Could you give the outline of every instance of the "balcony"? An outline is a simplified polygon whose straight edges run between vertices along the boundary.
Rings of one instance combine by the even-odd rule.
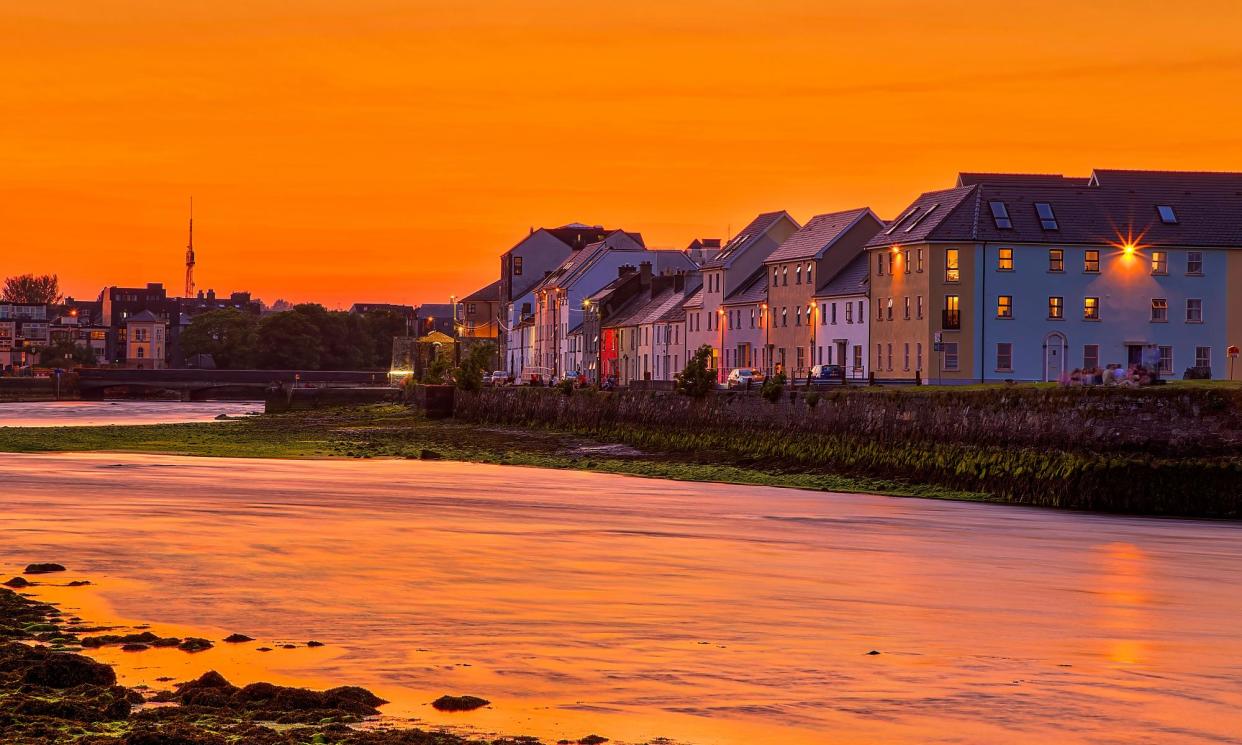
[[[949,310],[947,309],[942,311],[942,329],[947,330],[959,330],[961,327],[960,310]]]

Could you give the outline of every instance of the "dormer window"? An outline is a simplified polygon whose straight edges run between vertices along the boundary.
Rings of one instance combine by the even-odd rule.
[[[904,232],[910,232],[939,206],[939,203],[932,205],[922,214],[912,221],[906,228]]]
[[[997,229],[1012,229],[1013,226],[1006,205],[1003,201],[995,200],[988,203]]]
[[[1046,202],[1035,202],[1034,206],[1042,228],[1045,230],[1058,230],[1058,226],[1051,204]]]
[[[1178,224],[1178,219],[1175,211],[1173,207],[1169,205],[1158,205],[1157,209],[1161,222],[1165,224]]]
[[[911,209],[891,224],[889,228],[885,232],[885,234],[892,234],[900,224],[913,215],[914,215],[918,208],[916,207]]]

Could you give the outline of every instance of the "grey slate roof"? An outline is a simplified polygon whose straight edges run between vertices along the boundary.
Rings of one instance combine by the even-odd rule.
[[[796,227],[797,223],[784,210],[760,214],[746,226],[739,231],[719,252],[715,257],[703,264],[702,269],[708,269],[721,268],[727,264],[731,258],[742,253],[757,242],[783,218],[788,218]]]
[[[866,294],[869,282],[869,257],[867,253],[863,252],[856,257],[815,293],[815,297],[835,297],[840,296]]]
[[[765,302],[767,298],[767,290],[768,274],[765,267],[761,267],[749,277],[732,293],[726,298],[722,304],[728,306],[753,304]]]
[[[867,244],[871,248],[922,242],[975,242],[1108,245],[1133,241],[1145,246],[1156,245],[1218,247],[1242,247],[1242,173],[1161,172],[1096,170],[1088,181],[1068,179],[1061,185],[981,182],[966,186],[923,194],[887,229],[881,231]],[[1050,204],[1058,224],[1056,230],[1044,230],[1035,208],[1036,201]],[[1004,202],[1013,228],[998,228],[989,206],[992,201]],[[1175,224],[1162,223],[1156,208],[1159,204],[1173,207],[1179,221]]]
[[[764,262],[771,263],[816,258],[859,220],[865,215],[871,212],[869,208],[861,208],[853,210],[817,215],[784,242]]]

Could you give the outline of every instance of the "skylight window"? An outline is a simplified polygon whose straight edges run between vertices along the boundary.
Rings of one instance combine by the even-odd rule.
[[[1045,230],[1058,230],[1058,225],[1051,204],[1046,202],[1035,202],[1034,206],[1040,221],[1041,227]]]
[[[997,228],[1000,229],[1012,229],[1012,223],[1006,205],[1003,201],[995,200],[988,203]]]
[[[906,227],[904,232],[910,232],[939,206],[939,203],[932,205],[923,213],[915,219]]]
[[[909,211],[893,222],[891,226],[885,231],[885,235],[891,234],[899,227],[901,223],[912,216],[919,209],[915,207],[909,210]]]
[[[1161,222],[1165,224],[1176,224],[1179,222],[1175,211],[1173,207],[1169,205],[1158,205],[1157,209]]]

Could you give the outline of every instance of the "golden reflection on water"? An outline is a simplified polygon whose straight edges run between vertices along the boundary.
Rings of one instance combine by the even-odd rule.
[[[1242,647],[1236,627],[1242,600],[1221,586],[1242,557],[1236,525],[1131,519],[990,506],[638,479],[572,472],[406,461],[256,461],[96,454],[4,457],[0,468],[0,571],[11,572],[27,561],[58,560],[96,584],[87,588],[36,587],[38,594],[76,608],[88,619],[151,624],[156,633],[221,638],[236,630],[259,640],[190,656],[174,650],[101,653],[130,684],[189,677],[214,668],[239,684],[261,679],[296,685],[364,684],[391,701],[387,715],[476,731],[575,739],[593,731],[626,743],[662,736],[693,743],[955,743],[1234,742],[1242,728]],[[437,714],[427,703],[444,692],[483,695],[493,707],[465,715]],[[308,650],[309,638],[329,645]]]

